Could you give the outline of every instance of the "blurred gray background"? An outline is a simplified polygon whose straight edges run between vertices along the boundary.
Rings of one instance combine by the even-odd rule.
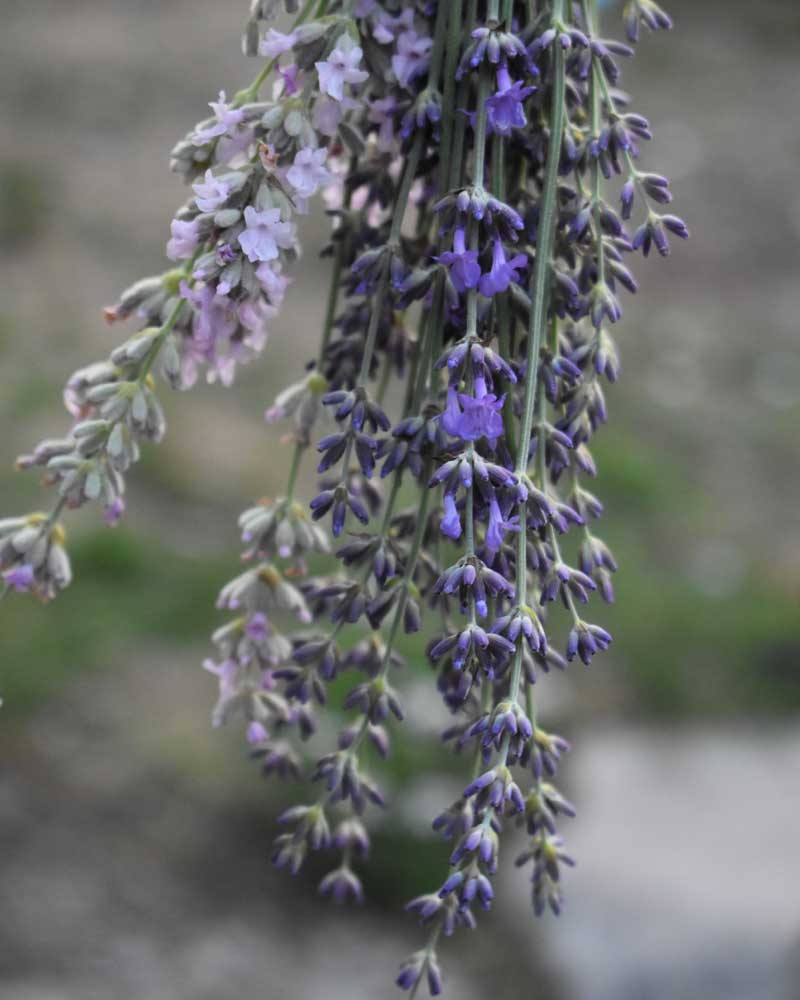
[[[562,920],[532,920],[524,878],[505,870],[500,899],[477,935],[462,934],[441,949],[451,999],[541,997],[555,1000],[795,1000],[800,996],[800,918],[798,594],[800,590],[800,361],[798,319],[800,8],[793,0],[670,0],[676,32],[645,40],[624,79],[657,131],[644,163],[669,175],[693,237],[667,261],[636,262],[641,289],[619,329],[624,376],[608,396],[613,421],[598,443],[598,492],[609,508],[604,533],[619,556],[618,604],[607,616],[617,641],[609,655],[542,684],[547,718],[575,742],[562,778],[580,814],[564,831],[578,859]],[[430,678],[418,656],[402,680],[407,699],[421,708],[385,778],[398,804],[377,825],[374,858],[364,873],[370,901],[361,911],[339,911],[315,899],[316,868],[293,881],[268,865],[274,818],[288,790],[261,782],[235,733],[208,730],[214,684],[202,670],[216,591],[237,569],[236,512],[253,498],[281,491],[287,451],[260,413],[313,350],[321,317],[326,268],[314,255],[326,232],[319,215],[305,227],[306,255],[262,361],[242,370],[235,391],[204,387],[166,399],[170,433],[132,475],[126,521],[112,533],[83,513],[69,519],[77,582],[49,609],[20,597],[0,609],[3,718],[0,733],[0,996],[5,1000],[232,1000],[246,994],[273,1000],[377,1000],[394,996],[391,977],[399,960],[423,938],[401,903],[436,883],[447,851],[427,834],[430,818],[458,787],[457,772],[432,735],[437,721],[423,711]],[[104,326],[100,309],[134,278],[161,269],[170,215],[185,193],[167,168],[167,152],[223,87],[234,93],[256,72],[238,53],[246,0],[3,0],[0,11],[0,486],[3,516],[45,505],[33,475],[12,473],[13,456],[66,426],[58,395],[69,371],[108,352],[120,332]]]

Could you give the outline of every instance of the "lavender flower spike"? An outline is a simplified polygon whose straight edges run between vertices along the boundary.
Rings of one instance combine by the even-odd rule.
[[[19,468],[36,468],[55,494],[50,512],[0,518],[0,593],[53,599],[72,579],[62,517],[94,502],[106,523],[115,524],[125,511],[127,476],[143,452],[166,434],[161,392],[192,387],[202,377],[231,387],[239,366],[261,356],[273,318],[310,280],[299,265],[298,219],[320,194],[330,219],[330,280],[318,346],[282,387],[265,384],[266,420],[283,426],[289,476],[281,495],[247,503],[239,521],[245,566],[221,589],[207,670],[216,680],[211,725],[234,724],[265,777],[309,777],[299,800],[281,816],[272,854],[275,866],[296,873],[312,853],[328,858],[319,894],[338,903],[361,902],[374,811],[403,809],[384,794],[381,762],[402,737],[409,703],[399,635],[421,632],[448,720],[444,743],[474,762],[455,801],[442,803],[432,827],[444,838],[441,875],[406,907],[425,927],[425,942],[401,964],[395,983],[411,993],[442,993],[441,944],[499,902],[495,874],[509,847],[508,827],[519,826],[533,914],[563,911],[565,872],[575,864],[558,828],[576,813],[555,782],[569,744],[546,727],[537,696],[550,671],[595,663],[613,638],[595,618],[596,597],[612,601],[617,561],[597,531],[604,507],[585,484],[595,474],[594,439],[609,417],[605,391],[620,375],[619,355],[611,334],[637,284],[629,261],[690,235],[682,218],[663,209],[673,201],[668,180],[642,163],[653,129],[621,89],[621,60],[633,51],[599,30],[599,0],[448,2],[306,2],[285,32],[273,27],[278,0],[252,0],[244,37],[244,52],[262,60],[249,87],[211,103],[213,116],[192,127],[172,150],[171,166],[191,187],[171,222],[165,270],[131,284],[104,313],[110,323],[137,322],[107,355],[73,372],[64,387],[69,427],[20,456]],[[622,13],[628,38],[672,24],[656,0],[627,0]],[[310,497],[300,485],[315,469],[320,480]],[[325,746],[306,769],[317,729]]]

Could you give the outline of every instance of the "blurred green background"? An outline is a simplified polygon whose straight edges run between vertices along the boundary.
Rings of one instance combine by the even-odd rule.
[[[616,638],[609,655],[541,684],[547,714],[576,744],[563,778],[580,816],[564,831],[579,857],[564,919],[534,924],[526,909],[524,880],[507,871],[501,900],[482,933],[443,948],[454,1000],[487,995],[635,1000],[799,997],[790,957],[800,939],[800,910],[785,883],[800,878],[793,767],[799,764],[800,402],[797,278],[799,143],[794,129],[800,13],[794,2],[683,2],[668,4],[678,22],[674,34],[646,39],[624,79],[657,131],[645,163],[668,174],[693,237],[668,260],[637,265],[641,288],[619,328],[623,377],[609,394],[611,425],[597,438],[598,494],[607,505],[602,533],[619,557],[618,603],[603,617]],[[237,511],[255,498],[281,492],[289,452],[260,413],[315,349],[326,269],[313,252],[326,233],[319,214],[305,225],[305,256],[262,361],[241,370],[235,392],[209,386],[164,398],[170,429],[164,445],[149,450],[129,482],[129,514],[114,531],[99,527],[92,511],[69,518],[76,582],[50,608],[20,597],[0,608],[3,773],[0,779],[0,874],[8,913],[0,932],[0,982],[3,998],[233,998],[246,988],[268,998],[390,997],[389,972],[420,936],[399,903],[439,879],[446,851],[427,834],[430,817],[455,793],[459,765],[437,746],[426,665],[413,645],[402,685],[417,722],[398,734],[386,778],[398,805],[378,821],[374,857],[365,874],[370,908],[356,915],[314,904],[314,868],[295,885],[267,864],[274,814],[291,790],[263,784],[244,758],[238,735],[207,728],[214,685],[201,669],[218,589],[238,568]],[[5,0],[0,33],[0,492],[3,516],[47,505],[33,475],[12,472],[13,456],[66,427],[59,390],[71,370],[108,352],[121,332],[104,326],[100,309],[134,278],[160,269],[170,214],[185,194],[166,166],[167,153],[223,85],[232,93],[254,74],[239,53],[238,32],[247,4],[200,0]]]

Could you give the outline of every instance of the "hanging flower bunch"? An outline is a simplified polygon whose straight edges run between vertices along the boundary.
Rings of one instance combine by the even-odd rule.
[[[586,484],[596,473],[590,444],[607,417],[604,388],[619,376],[619,359],[610,331],[622,315],[622,298],[638,288],[629,264],[638,252],[668,254],[670,236],[688,237],[684,222],[663,208],[672,200],[667,179],[642,168],[639,149],[651,138],[650,125],[620,88],[620,65],[634,50],[601,32],[595,0],[307,0],[285,34],[270,24],[277,2],[254,0],[244,38],[245,52],[268,60],[252,85],[228,100],[224,94],[171,154],[192,193],[173,219],[167,253],[177,267],[132,285],[105,314],[111,323],[134,317],[140,328],[108,356],[70,376],[64,398],[73,421],[65,437],[41,442],[19,465],[40,467],[58,497],[52,512],[0,520],[0,566],[5,588],[50,598],[71,580],[60,517],[65,510],[99,500],[110,524],[124,511],[125,476],[145,440],[159,442],[166,428],[156,394],[160,382],[189,389],[201,373],[228,386],[238,366],[261,354],[270,320],[283,305],[291,309],[290,276],[302,282],[295,218],[321,190],[332,219],[330,292],[319,348],[267,410],[268,421],[286,421],[293,454],[285,495],[245,510],[239,520],[248,568],[223,588],[217,605],[233,615],[212,637],[216,653],[205,665],[220,680],[214,723],[238,720],[265,773],[299,776],[332,679],[346,675],[345,728],[312,768],[309,801],[284,813],[272,860],[295,873],[310,851],[338,855],[320,890],[338,901],[363,898],[358,868],[370,848],[365,816],[387,802],[362,753],[369,744],[385,757],[404,717],[398,636],[424,629],[437,689],[450,718],[443,738],[467,760],[463,794],[432,820],[448,845],[440,883],[408,905],[428,928],[427,943],[404,962],[396,981],[403,989],[442,991],[437,944],[492,905],[494,877],[509,827],[523,827],[528,844],[516,862],[528,872],[534,913],[562,909],[562,868],[574,864],[557,827],[575,811],[554,783],[567,743],[538,716],[536,686],[541,676],[578,658],[587,664],[612,641],[590,602],[613,599],[614,556],[594,528],[603,506]],[[654,0],[629,0],[623,11],[628,40],[672,24]],[[314,462],[321,480],[313,499],[296,495],[301,463]],[[322,576],[308,574],[308,555],[333,552],[339,567]],[[385,401],[392,382],[402,385],[402,407],[389,413]],[[273,80],[272,100],[260,96],[267,79]],[[294,616],[297,631],[278,627]]]

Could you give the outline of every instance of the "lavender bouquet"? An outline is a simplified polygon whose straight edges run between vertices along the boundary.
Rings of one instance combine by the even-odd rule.
[[[621,317],[620,293],[638,287],[626,261],[634,252],[669,254],[669,235],[688,237],[683,221],[661,210],[671,199],[667,178],[639,167],[640,144],[651,138],[650,126],[621,89],[619,61],[634,54],[629,44],[602,35],[596,0],[312,0],[284,5],[296,19],[286,34],[270,26],[277,0],[253,0],[244,35],[244,53],[267,60],[249,88],[211,103],[212,112],[172,150],[172,166],[192,188],[172,222],[167,254],[176,267],[133,284],[105,314],[111,324],[133,319],[139,328],[103,359],[73,373],[63,394],[72,425],[63,437],[43,441],[18,461],[21,468],[39,467],[58,497],[50,512],[0,519],[1,592],[31,592],[48,601],[72,579],[61,515],[92,500],[112,525],[124,512],[125,477],[145,441],[159,442],[165,431],[158,385],[188,390],[200,376],[231,386],[237,366],[261,355],[269,323],[301,276],[296,218],[321,191],[331,220],[331,279],[319,349],[267,410],[268,421],[287,421],[292,455],[285,495],[249,508],[239,517],[247,569],[224,586],[217,605],[232,617],[211,636],[216,655],[204,664],[220,681],[214,724],[237,720],[265,774],[300,777],[333,679],[352,677],[340,710],[352,718],[312,767],[310,800],[283,813],[273,862],[296,873],[310,851],[337,855],[319,889],[337,901],[363,899],[357,866],[370,850],[364,813],[387,802],[363,759],[369,744],[385,757],[403,716],[398,637],[426,629],[428,658],[450,720],[443,739],[466,759],[463,795],[443,808],[432,825],[450,845],[439,885],[407,905],[428,928],[426,944],[403,962],[396,983],[414,995],[422,983],[440,994],[439,941],[489,907],[506,829],[522,827],[534,913],[561,912],[563,867],[573,864],[557,825],[575,811],[553,782],[567,743],[538,717],[536,685],[542,675],[607,649],[612,636],[584,610],[593,595],[613,601],[614,557],[593,526],[603,507],[585,483],[597,473],[589,445],[607,416],[604,384],[616,382],[620,362],[609,330]],[[623,15],[628,39],[672,24],[654,0],[628,0]],[[296,494],[302,462],[316,462],[320,491],[307,501]],[[403,407],[390,415],[383,404],[394,381]],[[306,562],[329,570],[314,576]]]

